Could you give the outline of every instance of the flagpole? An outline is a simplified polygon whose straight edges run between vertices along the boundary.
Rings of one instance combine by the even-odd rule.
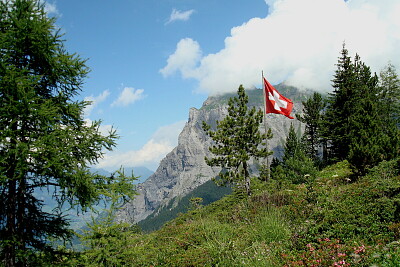
[[[266,114],[267,116],[266,109],[266,95],[264,82],[264,78],[263,69],[262,71],[262,87],[264,99],[264,123],[265,133],[267,136],[267,125]],[[268,154],[266,158],[267,176],[267,181],[271,180],[270,179],[270,169],[269,158]],[[267,153],[269,149],[269,145],[268,138],[266,138],[266,143]]]

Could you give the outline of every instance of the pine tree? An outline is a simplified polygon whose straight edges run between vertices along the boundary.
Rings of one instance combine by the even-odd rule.
[[[324,108],[325,104],[320,93],[315,92],[312,97],[307,100],[302,102],[303,106],[303,115],[296,115],[297,119],[298,119],[305,124],[304,138],[304,142],[306,147],[305,151],[308,157],[312,158],[315,162],[319,161],[319,149],[322,144],[321,136],[322,118],[322,112]]]
[[[395,66],[390,63],[380,72],[379,82],[380,92],[379,98],[380,96],[382,103],[382,107],[385,112],[382,112],[381,114],[386,122],[391,121],[395,121],[398,126],[400,125],[400,80],[397,74]]]
[[[284,148],[284,154],[280,166],[283,171],[278,171],[282,177],[278,178],[288,180],[293,183],[303,183],[308,181],[313,178],[316,172],[312,159],[307,156],[305,151],[305,147],[301,140],[296,133],[293,124],[291,124],[289,130],[288,136],[287,136]]]
[[[89,125],[83,120],[83,110],[89,103],[76,100],[88,71],[84,60],[77,55],[68,53],[64,47],[62,38],[55,24],[55,19],[47,17],[42,2],[38,0],[13,0],[0,2],[0,192],[0,252],[1,264],[5,266],[38,266],[41,255],[55,255],[49,242],[51,238],[69,238],[71,234],[66,217],[60,212],[62,205],[66,202],[71,206],[84,210],[100,197],[99,189],[116,182],[110,178],[90,173],[88,166],[95,163],[103,154],[104,149],[113,149],[117,136],[113,130],[106,137],[99,133],[100,122],[96,121]],[[36,190],[54,191],[53,196],[60,206],[52,213],[43,211],[43,202],[35,197]]]
[[[364,174],[367,170],[375,165],[383,159],[383,148],[385,145],[386,137],[381,128],[383,125],[380,119],[380,115],[378,93],[378,79],[376,75],[372,75],[369,67],[364,64],[358,55],[356,55],[353,64],[354,72],[358,82],[357,86],[355,87],[356,91],[349,103],[354,103],[353,112],[348,115],[349,126],[350,130],[349,135],[349,150],[348,159],[353,168],[357,173]]]
[[[383,126],[381,130],[386,136],[387,140],[384,148],[385,159],[393,159],[399,155],[400,147],[400,138],[399,134],[400,120],[400,80],[396,71],[396,69],[393,65],[389,63],[381,72],[378,87],[379,85],[379,91],[378,95],[379,99],[379,113],[381,120]]]
[[[282,158],[283,162],[284,162],[290,158],[294,158],[298,156],[300,153],[304,152],[303,147],[293,125],[293,123],[291,123],[284,147],[284,154]]]
[[[256,111],[255,107],[249,109],[247,105],[248,103],[248,97],[242,85],[237,90],[238,97],[230,98],[228,104],[228,115],[221,121],[217,121],[217,128],[215,131],[211,130],[211,126],[203,122],[203,128],[206,132],[213,140],[216,143],[208,149],[216,156],[212,158],[204,158],[209,166],[218,166],[222,168],[218,181],[222,184],[233,184],[236,190],[245,187],[247,195],[251,195],[249,160],[254,159],[264,158],[273,153],[268,151],[265,145],[267,140],[273,137],[270,129],[267,134],[262,134],[259,128],[263,118],[263,112],[260,110]]]
[[[329,142],[329,159],[332,161],[339,161],[347,158],[349,151],[349,146],[350,142],[349,138],[350,130],[350,125],[348,119],[349,116],[354,113],[354,109],[357,104],[355,101],[356,88],[356,79],[353,65],[351,59],[348,55],[348,51],[343,43],[341,54],[339,59],[333,81],[333,91],[328,98],[328,103],[323,122],[323,137]]]
[[[360,107],[356,114],[353,115],[351,121],[354,126],[351,136],[352,142],[350,146],[349,162],[351,163],[356,173],[362,175],[383,160],[391,160],[399,155],[400,145],[400,133],[397,125],[398,121],[398,112],[399,82],[393,67],[389,65],[385,71],[381,73],[381,80],[379,83],[377,75],[371,75],[370,68],[368,67],[356,57],[355,62],[360,79],[364,81],[364,86],[360,87]]]
[[[353,62],[348,55],[348,51],[343,47],[337,66],[338,66],[333,82],[334,92],[329,96],[328,105],[324,118],[324,137],[329,141],[331,153],[330,156],[333,161],[347,159],[351,165],[355,174],[362,175],[382,160],[391,159],[398,155],[399,148],[399,135],[397,127],[394,127],[393,120],[386,115],[381,115],[388,112],[384,107],[387,107],[387,95],[382,88],[378,86],[378,78],[376,74],[372,74],[369,67],[360,59],[359,55],[355,56]]]

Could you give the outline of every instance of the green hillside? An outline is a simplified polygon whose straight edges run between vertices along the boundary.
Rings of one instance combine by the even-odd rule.
[[[348,163],[344,161],[328,167],[317,173],[315,180],[303,184],[279,183],[274,180],[264,182],[254,179],[254,194],[248,198],[237,194],[231,194],[207,206],[195,208],[173,220],[160,229],[149,234],[136,233],[127,229],[116,234],[101,237],[108,240],[106,247],[96,247],[81,254],[75,254],[75,258],[66,263],[83,266],[117,266],[372,266],[399,266],[400,262],[399,240],[400,234],[400,159],[388,162],[384,161],[356,182],[349,181],[352,173]]]
[[[193,198],[201,198],[202,200],[201,205],[207,205],[216,201],[220,199],[224,196],[232,192],[231,188],[227,187],[218,187],[214,182],[210,180],[195,189],[187,195],[179,199],[173,198],[167,205],[159,207],[155,212],[150,215],[144,220],[140,221],[138,224],[144,232],[148,232],[156,230],[160,228],[167,222],[177,217],[181,213],[187,212],[191,205],[190,200]]]

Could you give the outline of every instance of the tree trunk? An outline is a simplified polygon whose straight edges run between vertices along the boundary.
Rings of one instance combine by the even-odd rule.
[[[16,254],[14,240],[16,232],[16,219],[15,215],[16,209],[16,182],[13,178],[8,183],[8,193],[6,205],[6,218],[7,216],[6,224],[6,228],[4,240],[9,241],[5,245],[4,251],[5,257],[5,266],[10,267],[15,266]]]
[[[26,247],[26,233],[25,235],[26,223],[27,223],[24,218],[26,217],[26,201],[27,203],[26,194],[26,182],[25,178],[21,178],[19,184],[17,192],[17,205],[16,226],[17,235],[16,239],[18,243],[16,245],[19,251],[25,251]],[[25,262],[24,259],[23,262]]]
[[[245,183],[245,187],[247,195],[250,196],[251,194],[251,188],[250,183],[251,185],[250,176],[248,171],[248,167],[246,162],[243,162],[243,168]]]
[[[6,193],[5,210],[6,219],[5,234],[4,239],[2,239],[6,241],[4,248],[5,261],[4,265],[7,267],[11,267],[16,266],[16,245],[15,247],[17,230],[16,227],[17,197],[17,185],[16,168],[17,156],[16,152],[10,156],[9,161],[10,165],[6,172],[6,176],[8,180]],[[17,143],[16,139],[11,139],[10,144],[11,142],[10,149],[11,151],[16,151]],[[11,127],[14,132],[17,131],[17,124],[13,123]]]

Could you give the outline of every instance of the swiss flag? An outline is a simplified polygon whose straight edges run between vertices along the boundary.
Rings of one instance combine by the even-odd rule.
[[[281,95],[263,76],[265,95],[266,109],[266,113],[273,113],[285,115],[287,117],[291,119],[295,119],[294,118],[290,116],[293,106],[293,102],[289,99]]]

